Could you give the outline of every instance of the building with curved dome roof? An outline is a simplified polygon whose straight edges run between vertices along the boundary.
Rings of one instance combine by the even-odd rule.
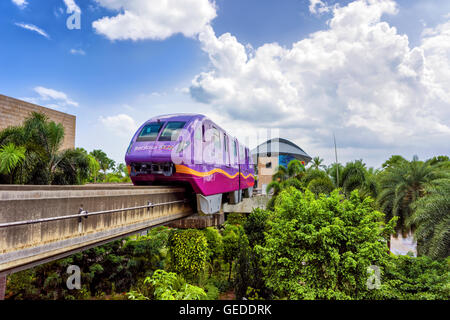
[[[257,184],[258,189],[261,188],[263,193],[265,192],[265,187],[272,181],[272,177],[279,164],[286,167],[291,160],[296,159],[300,161],[305,165],[312,159],[303,149],[289,140],[281,138],[273,138],[259,145],[251,151],[253,161],[257,166],[257,173],[258,177]]]

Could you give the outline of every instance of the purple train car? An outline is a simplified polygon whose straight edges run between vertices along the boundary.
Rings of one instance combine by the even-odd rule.
[[[161,184],[185,184],[191,187],[196,196],[198,210],[203,213],[215,213],[219,211],[222,203],[227,200],[231,203],[241,202],[242,196],[251,197],[255,180],[254,173],[254,166],[249,149],[204,115],[194,114],[173,114],[155,117],[148,120],[137,130],[130,143],[125,158],[132,182],[136,185]]]

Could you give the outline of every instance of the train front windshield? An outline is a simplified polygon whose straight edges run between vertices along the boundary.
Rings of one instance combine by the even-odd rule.
[[[183,127],[184,127],[186,122],[174,121],[172,121],[167,124],[158,140],[159,141],[175,141],[178,137],[179,133]]]
[[[145,125],[144,127],[140,133],[137,139],[137,141],[155,141],[164,123],[160,122],[156,122]]]

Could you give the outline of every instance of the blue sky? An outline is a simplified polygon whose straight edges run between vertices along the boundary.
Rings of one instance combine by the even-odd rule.
[[[136,127],[149,118],[158,114],[177,112],[202,112],[243,140],[258,129],[271,128],[280,135],[297,143],[312,156],[321,156],[327,164],[333,162],[332,133],[336,133],[341,163],[362,158],[371,166],[379,167],[384,159],[395,153],[410,158],[416,153],[421,158],[448,153],[450,132],[450,89],[450,46],[445,44],[450,38],[450,2],[443,0],[370,0],[342,1],[294,0],[272,1],[200,0],[168,1],[168,7],[161,7],[156,0],[142,0],[2,0],[0,4],[0,93],[77,115],[77,146],[87,149],[101,148],[117,161],[122,163],[125,150]],[[78,11],[81,18],[81,29],[69,30],[66,26],[67,18]],[[249,139],[251,148],[256,143]]]

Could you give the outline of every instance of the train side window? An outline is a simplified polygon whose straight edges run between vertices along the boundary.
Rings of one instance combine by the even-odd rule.
[[[230,161],[229,156],[230,158],[229,149],[229,139],[227,135],[225,133],[224,135],[224,159],[225,165],[229,166],[230,165]]]
[[[237,164],[238,162],[237,144],[237,142],[238,141],[234,140],[233,145],[234,153],[233,151],[234,157],[234,164]]]
[[[214,132],[214,137],[213,135],[215,150],[220,153],[221,145],[221,139],[219,130],[218,130],[215,128],[213,128]]]
[[[194,135],[196,140],[203,141],[203,126],[199,126],[195,129],[195,133]]]
[[[239,160],[241,165],[243,165],[245,160],[244,149],[242,145],[239,145]]]

